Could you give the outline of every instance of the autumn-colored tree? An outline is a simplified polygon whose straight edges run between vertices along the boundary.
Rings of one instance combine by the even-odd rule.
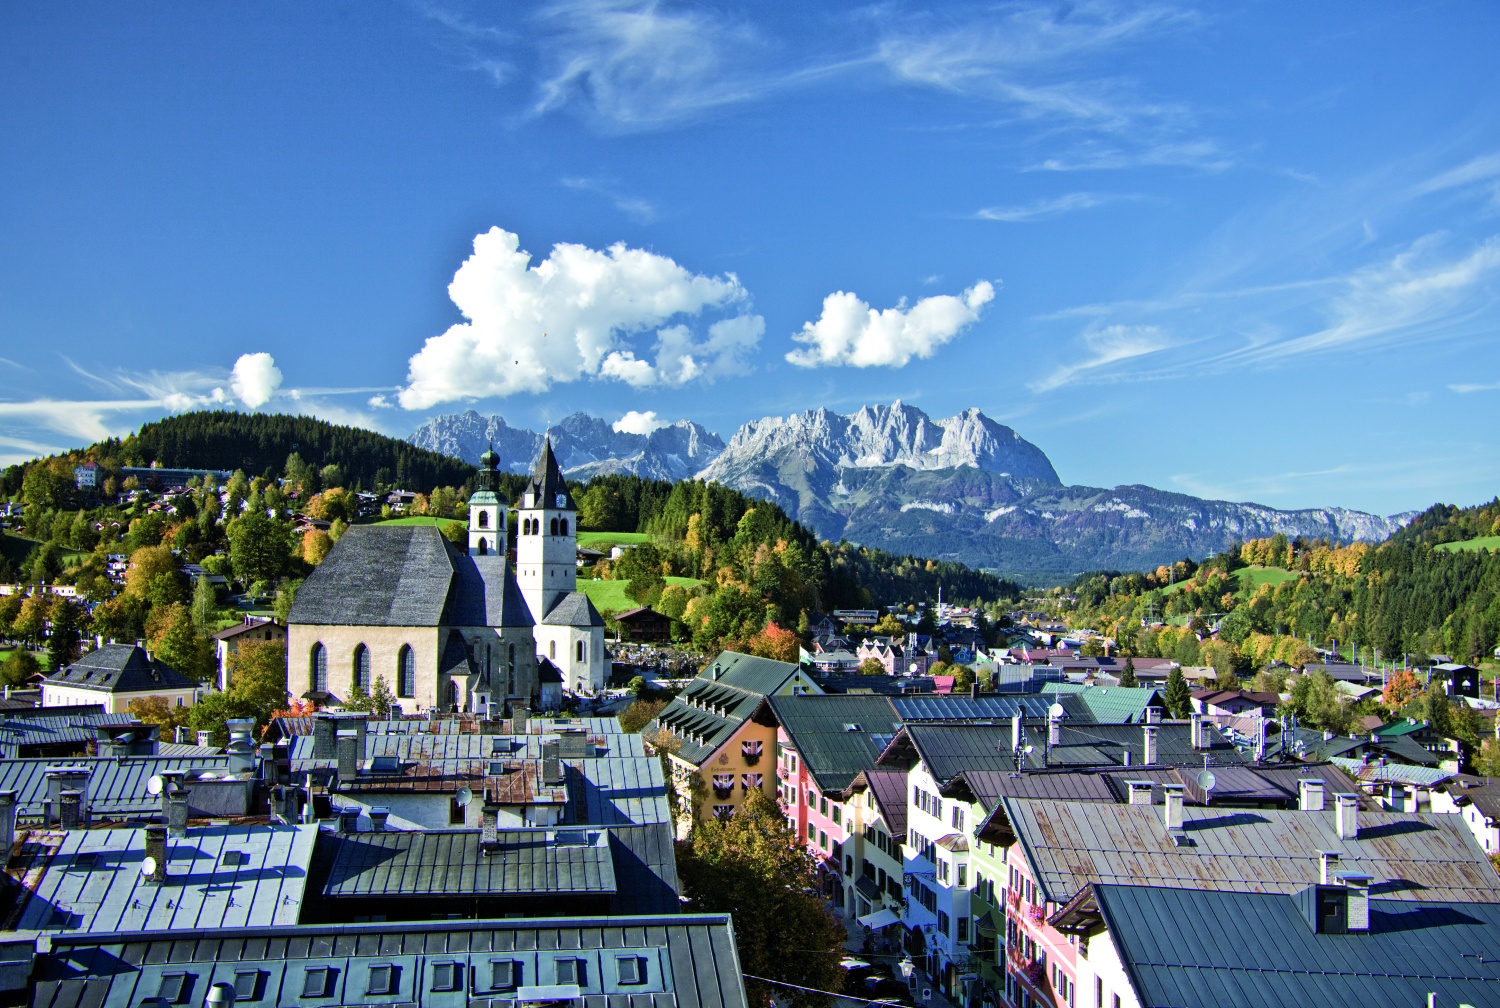
[[[772,801],[759,789],[752,789],[739,809],[726,818],[709,818],[696,825],[689,840],[678,845],[678,869],[684,894],[695,912],[733,914],[740,966],[745,974],[751,1004],[766,1004],[773,992],[778,1002],[807,1007],[826,1003],[826,998],[796,988],[837,991],[843,975],[839,963],[847,933],[818,895],[814,861]],[[796,986],[770,988],[754,976]]]
[[[179,561],[167,546],[144,546],[132,553],[126,574],[125,589],[126,593],[150,600],[155,604],[159,601],[169,602],[180,599],[185,593],[178,581]]]
[[[885,665],[873,656],[865,659],[860,665],[858,671],[860,675],[885,675],[887,672]]]
[[[800,644],[792,630],[783,629],[773,622],[768,622],[765,628],[751,636],[749,644],[752,654],[783,662],[798,663],[800,655]]]
[[[46,622],[50,615],[51,607],[51,597],[38,591],[24,600],[14,621],[12,631],[17,639],[33,643],[39,642]]]
[[[176,728],[189,726],[190,707],[179,707],[168,703],[167,698],[160,696],[149,696],[131,699],[127,705],[127,711],[143,723],[157,726],[161,729],[159,738],[168,742],[175,741]]]
[[[1423,688],[1421,681],[1413,671],[1402,669],[1395,672],[1388,677],[1382,693],[1382,702],[1393,710],[1402,708],[1417,696]]]
[[[310,565],[315,566],[321,563],[334,543],[328,533],[315,527],[310,527],[304,533],[301,543],[301,552],[303,560]]]
[[[872,632],[877,635],[891,637],[904,636],[907,632],[905,624],[891,613],[886,613],[872,628]]]

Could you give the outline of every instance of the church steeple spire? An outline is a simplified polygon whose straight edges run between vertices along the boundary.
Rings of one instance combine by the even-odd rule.
[[[481,455],[479,468],[476,475],[476,489],[469,499],[469,554],[479,556],[493,554],[506,555],[506,510],[498,495],[498,457],[491,444],[486,452]]]

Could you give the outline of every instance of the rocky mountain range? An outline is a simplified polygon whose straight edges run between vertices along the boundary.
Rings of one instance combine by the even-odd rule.
[[[671,480],[697,476],[773,501],[826,539],[845,539],[898,552],[951,560],[1035,581],[1060,580],[1087,569],[1146,569],[1187,556],[1204,557],[1238,540],[1281,534],[1379,542],[1401,526],[1411,515],[1385,517],[1339,508],[1282,511],[1256,504],[1205,500],[1137,485],[1102,488],[1063,485],[1044,451],[975,408],[941,420],[899,401],[842,415],[823,408],[785,417],[770,417],[742,425],[727,442],[688,420],[643,435],[617,432],[605,421],[577,412],[551,429],[554,447],[567,474],[576,480],[618,471]],[[506,469],[525,472],[540,447],[541,435],[471,411],[431,420],[409,439],[416,445],[474,461],[492,440]]]
[[[570,479],[583,480],[614,473],[631,473],[654,479],[673,481],[693,477],[724,450],[724,441],[698,424],[684,420],[655,430],[646,435],[615,431],[611,423],[578,411],[548,429],[557,459]],[[471,409],[463,413],[432,418],[408,438],[412,444],[474,463],[491,443],[500,457],[500,469],[516,473],[529,472],[539,454],[544,433],[509,426],[500,415],[485,417]]]

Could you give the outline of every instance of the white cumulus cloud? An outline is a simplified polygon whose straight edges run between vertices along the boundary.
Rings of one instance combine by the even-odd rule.
[[[927,358],[978,319],[984,306],[995,297],[994,286],[982,280],[958,296],[942,295],[922,298],[908,308],[904,299],[895,307],[877,311],[854,294],[840,291],[826,296],[819,320],[804,324],[802,332],[792,338],[806,346],[785,355],[787,360],[798,367],[837,366],[904,366],[914,357]]]
[[[655,411],[638,411],[632,410],[627,412],[617,421],[613,425],[613,430],[617,432],[644,435],[648,435],[657,429],[668,426],[667,422],[659,419]]]
[[[534,265],[516,235],[495,227],[474,239],[474,251],[455,274],[448,293],[466,320],[429,339],[409,361],[407,384],[397,396],[404,409],[422,409],[450,400],[546,391],[553,383],[592,378],[615,378],[636,387],[674,385],[741,372],[765,328],[761,317],[747,313],[749,294],[733,274],[713,277],[692,273],[669,258],[618,243],[602,251],[564,242],[555,246],[548,258]],[[704,336],[688,323],[707,312],[732,313],[708,325]]]
[[[269,401],[281,385],[283,376],[270,353],[261,352],[241,355],[234,364],[229,385],[234,394],[245,406],[254,409]]]

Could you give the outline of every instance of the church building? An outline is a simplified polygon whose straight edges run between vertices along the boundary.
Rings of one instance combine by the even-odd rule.
[[[482,455],[476,490],[470,499],[466,551],[453,547],[435,526],[381,524],[351,526],[300,587],[288,618],[289,692],[324,705],[341,704],[357,690],[369,693],[381,677],[406,711],[461,710],[501,718],[508,703],[539,707],[551,681],[577,692],[602,690],[608,667],[603,642],[603,621],[586,596],[576,590],[576,508],[548,443],[524,492],[518,519],[516,575],[508,565],[507,507],[498,494],[498,458],[492,450]]]

